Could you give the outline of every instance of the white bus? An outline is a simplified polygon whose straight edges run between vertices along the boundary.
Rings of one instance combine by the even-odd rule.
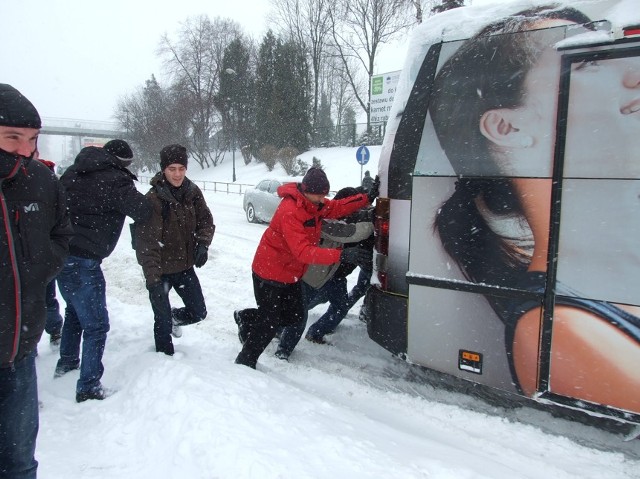
[[[362,310],[371,338],[406,361],[500,390],[640,425],[640,11],[635,0],[611,1],[586,0],[555,3],[525,2],[459,8],[434,16],[415,30],[396,93],[380,157],[381,197],[377,200],[374,276]]]

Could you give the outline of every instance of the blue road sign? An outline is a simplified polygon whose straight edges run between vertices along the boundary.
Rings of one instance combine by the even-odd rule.
[[[358,149],[356,153],[356,158],[359,164],[362,165],[366,165],[368,162],[370,157],[370,153],[367,147],[363,145],[358,148]]]

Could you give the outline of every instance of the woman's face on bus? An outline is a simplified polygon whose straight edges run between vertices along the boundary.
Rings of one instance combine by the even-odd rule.
[[[565,158],[565,176],[589,177],[640,178],[640,163],[637,158],[640,147],[640,57],[631,57],[580,62],[572,64],[569,103],[567,140]]]
[[[621,58],[573,63],[571,71],[564,175],[568,176],[587,177],[640,177],[640,164],[637,160],[637,155],[640,150],[640,57]],[[518,110],[522,117],[520,134],[525,138],[521,142],[536,158],[549,158],[549,174],[553,157],[557,108],[557,91],[560,72],[559,53],[552,48],[547,48],[525,78],[525,104]],[[522,151],[525,158],[529,151]]]

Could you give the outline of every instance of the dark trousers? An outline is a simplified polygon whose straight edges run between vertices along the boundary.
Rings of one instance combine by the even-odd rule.
[[[277,330],[281,327],[300,322],[304,314],[304,307],[301,282],[286,284],[267,281],[253,274],[253,280],[254,294],[257,306],[257,311],[247,310],[243,317],[247,319],[248,329],[248,335],[241,351],[236,358],[236,363],[255,368],[258,359],[275,335]]]
[[[154,295],[151,291],[149,295],[154,317],[154,335],[156,350],[172,356],[174,352],[171,336],[172,326],[172,313],[177,325],[187,325],[196,323],[206,318],[207,312],[204,298],[199,280],[193,268],[181,272],[161,275],[161,280],[164,287],[163,294]],[[169,300],[169,292],[173,287],[184,303],[184,307],[172,309]]]
[[[308,311],[323,303],[330,302],[331,306],[338,305],[343,310],[347,294],[345,277],[333,277],[319,289],[316,289],[302,281],[303,288],[304,314],[300,321],[294,324],[284,327],[280,334],[280,341],[278,351],[281,355],[288,356],[292,353],[300,340],[306,327],[308,316]]]
[[[348,300],[346,304],[347,311],[353,307],[358,300],[364,296],[370,287],[371,283],[372,270],[364,269],[360,268],[360,270],[356,284],[348,294]]]
[[[35,362],[35,351],[25,357],[15,362],[13,367],[0,368],[0,478],[23,479],[35,479],[38,464],[34,456],[39,423],[37,380]]]
[[[50,335],[55,336],[59,336],[61,333],[63,323],[63,319],[59,310],[59,303],[56,296],[56,282],[55,279],[47,284],[46,291],[46,308],[47,312],[46,316],[45,331]]]

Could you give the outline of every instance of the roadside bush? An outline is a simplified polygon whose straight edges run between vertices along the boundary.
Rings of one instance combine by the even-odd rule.
[[[306,173],[309,168],[309,163],[305,162],[299,158],[297,158],[293,169],[291,173],[291,176],[302,176]]]
[[[249,145],[246,145],[241,147],[241,152],[245,165],[247,165],[251,163],[252,159],[251,148]]]
[[[259,160],[265,163],[267,167],[268,171],[273,171],[277,162],[278,152],[277,148],[272,145],[266,145],[259,149]]]
[[[290,146],[281,148],[278,152],[278,160],[288,175],[293,176],[293,171],[296,164],[296,158],[298,154],[298,150],[295,148]]]

